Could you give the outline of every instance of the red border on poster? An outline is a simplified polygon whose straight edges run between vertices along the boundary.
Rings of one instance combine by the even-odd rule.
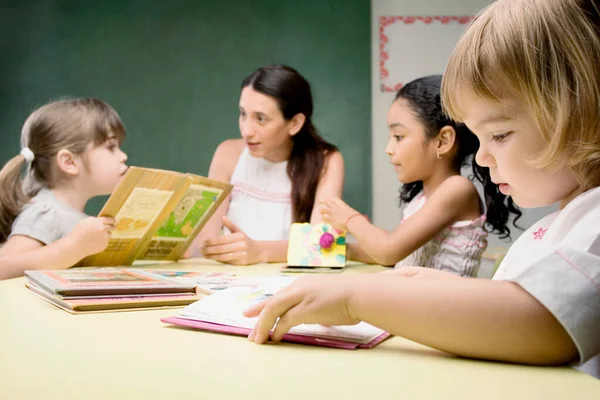
[[[389,77],[389,72],[385,64],[389,59],[389,55],[387,45],[390,39],[386,33],[386,27],[399,22],[406,24],[422,23],[426,24],[439,23],[446,25],[452,22],[456,22],[460,24],[466,24],[470,22],[473,16],[379,16],[379,39],[380,61],[379,65],[380,69],[380,75],[381,91],[388,92],[395,92],[402,88],[403,84],[402,82],[395,83],[393,86],[386,85],[383,80]]]

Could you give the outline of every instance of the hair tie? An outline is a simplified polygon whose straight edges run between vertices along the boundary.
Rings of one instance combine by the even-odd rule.
[[[24,147],[21,151],[20,154],[24,157],[26,162],[29,163],[30,163],[35,159],[35,155],[34,154],[28,147]]]

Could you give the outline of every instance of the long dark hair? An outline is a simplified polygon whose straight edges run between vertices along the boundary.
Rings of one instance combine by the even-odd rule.
[[[300,131],[292,137],[293,145],[287,166],[287,172],[292,184],[292,200],[293,222],[309,222],[314,204],[317,187],[328,156],[337,150],[337,147],[325,141],[319,134],[312,122],[313,106],[313,100],[309,83],[293,68],[282,65],[269,65],[258,69],[244,79],[241,85],[242,89],[249,86],[256,91],[269,96],[276,100],[284,118],[289,121],[297,114],[302,113],[306,119]]]
[[[513,225],[518,228],[516,221],[521,217],[522,213],[509,196],[505,196],[499,191],[498,186],[491,181],[489,168],[480,166],[474,161],[474,156],[479,148],[479,142],[476,136],[463,124],[457,123],[447,117],[443,112],[440,97],[442,75],[433,75],[414,80],[404,86],[398,91],[394,100],[404,99],[423,125],[428,138],[435,138],[441,129],[446,126],[452,127],[456,133],[456,143],[458,149],[454,163],[455,168],[459,170],[463,167],[471,165],[473,174],[469,179],[475,179],[482,183],[484,192],[486,215],[486,225],[491,231],[499,234],[501,238],[510,238],[510,230],[507,225],[510,214],[514,214]],[[404,184],[400,191],[400,202],[410,202],[423,188],[423,181],[417,181]]]

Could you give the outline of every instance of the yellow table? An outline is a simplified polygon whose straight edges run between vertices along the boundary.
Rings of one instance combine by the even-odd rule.
[[[0,400],[37,399],[335,399],[365,399],[378,398],[401,399],[600,399],[600,381],[569,368],[531,367],[460,359],[398,337],[391,338],[371,350],[342,350],[290,344],[255,345],[242,337],[174,328],[160,322],[161,317],[178,315],[179,309],[80,315],[72,315],[49,304],[26,291],[24,277],[0,282]],[[279,265],[262,265],[251,267],[231,267],[200,260],[189,260],[180,264],[159,265],[161,268],[234,271],[239,274],[272,274],[278,271]],[[375,266],[352,265],[344,273],[376,272],[384,268]]]

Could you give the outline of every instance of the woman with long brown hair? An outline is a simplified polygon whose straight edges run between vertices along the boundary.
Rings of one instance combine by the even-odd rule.
[[[295,222],[319,222],[321,217],[314,206],[322,200],[335,196],[341,197],[344,177],[344,165],[342,156],[335,146],[325,141],[319,134],[312,121],[313,101],[309,83],[295,69],[282,65],[271,65],[257,69],[243,80],[239,106],[239,125],[242,138],[226,140],[219,145],[213,157],[208,177],[232,183],[234,187],[231,195],[217,211],[195,243],[189,255],[199,255],[219,261],[234,264],[247,264],[285,261],[290,225]],[[224,227],[228,235],[218,236],[220,229]]]

